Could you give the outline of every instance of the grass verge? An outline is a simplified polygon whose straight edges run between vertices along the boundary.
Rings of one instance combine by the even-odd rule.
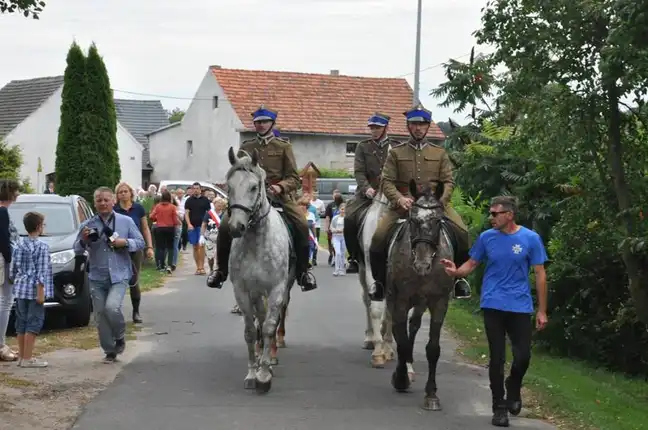
[[[141,292],[146,292],[151,290],[162,286],[167,276],[165,273],[157,271],[154,263],[150,262],[146,262],[142,265],[142,269],[140,273],[140,288]],[[180,258],[178,264],[180,267]]]
[[[648,412],[646,405],[648,398],[648,385],[645,381],[631,379],[619,374],[604,371],[582,362],[550,356],[534,349],[530,368],[525,378],[525,407],[531,411],[532,416],[545,419],[563,429],[606,430],[637,430],[647,428]],[[471,362],[483,365],[488,363],[488,349],[481,314],[474,314],[479,305],[473,301],[452,301],[446,320],[446,327],[457,337],[461,345],[459,352]],[[507,353],[509,360],[512,356],[509,346]]]

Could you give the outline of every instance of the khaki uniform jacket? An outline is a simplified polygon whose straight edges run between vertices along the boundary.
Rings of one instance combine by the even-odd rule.
[[[455,184],[453,178],[453,167],[445,149],[426,140],[417,142],[410,138],[410,140],[395,146],[389,152],[382,173],[382,191],[390,202],[395,206],[400,198],[406,196],[412,197],[409,192],[409,182],[413,178],[419,188],[428,185],[435,191],[438,182],[444,183],[444,191],[440,200],[445,205],[449,203]]]
[[[281,197],[284,202],[294,201],[295,192],[298,190],[301,184],[292,147],[290,143],[274,136],[269,136],[267,139],[257,138],[244,141],[240,146],[238,156],[246,155],[241,151],[246,151],[251,155],[254,149],[258,151],[260,167],[264,169],[266,173],[267,185],[279,185],[282,189]]]
[[[357,184],[356,195],[366,196],[366,192],[369,187],[378,190],[381,182],[381,174],[390,148],[401,143],[389,137],[380,142],[370,139],[364,140],[358,143],[355,153],[354,168],[354,174]]]

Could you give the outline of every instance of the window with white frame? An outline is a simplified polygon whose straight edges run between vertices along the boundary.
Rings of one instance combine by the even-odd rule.
[[[354,156],[358,143],[359,142],[346,142],[346,155],[349,156]]]

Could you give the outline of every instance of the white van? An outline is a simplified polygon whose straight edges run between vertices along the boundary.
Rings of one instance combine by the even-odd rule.
[[[227,194],[221,189],[215,185],[207,182],[201,181],[177,180],[162,180],[159,185],[158,190],[165,186],[168,191],[172,191],[178,188],[186,189],[191,187],[194,182],[199,182],[203,191],[208,190],[213,191],[216,195],[221,197],[227,199]]]

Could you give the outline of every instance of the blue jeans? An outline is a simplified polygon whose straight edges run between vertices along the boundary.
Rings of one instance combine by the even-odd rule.
[[[122,305],[126,291],[129,288],[127,280],[114,284],[109,279],[102,281],[90,280],[90,289],[98,332],[100,345],[106,354],[116,352],[115,347],[115,340],[125,338],[125,320],[122,311]]]
[[[179,227],[176,227],[174,239],[173,244],[173,266],[177,266],[180,245],[180,241],[182,233],[182,226],[177,226]]]
[[[45,316],[45,309],[43,304],[38,304],[35,300],[18,298],[16,301],[16,319],[15,324],[16,334],[21,335],[28,333],[38,335],[43,327]]]

